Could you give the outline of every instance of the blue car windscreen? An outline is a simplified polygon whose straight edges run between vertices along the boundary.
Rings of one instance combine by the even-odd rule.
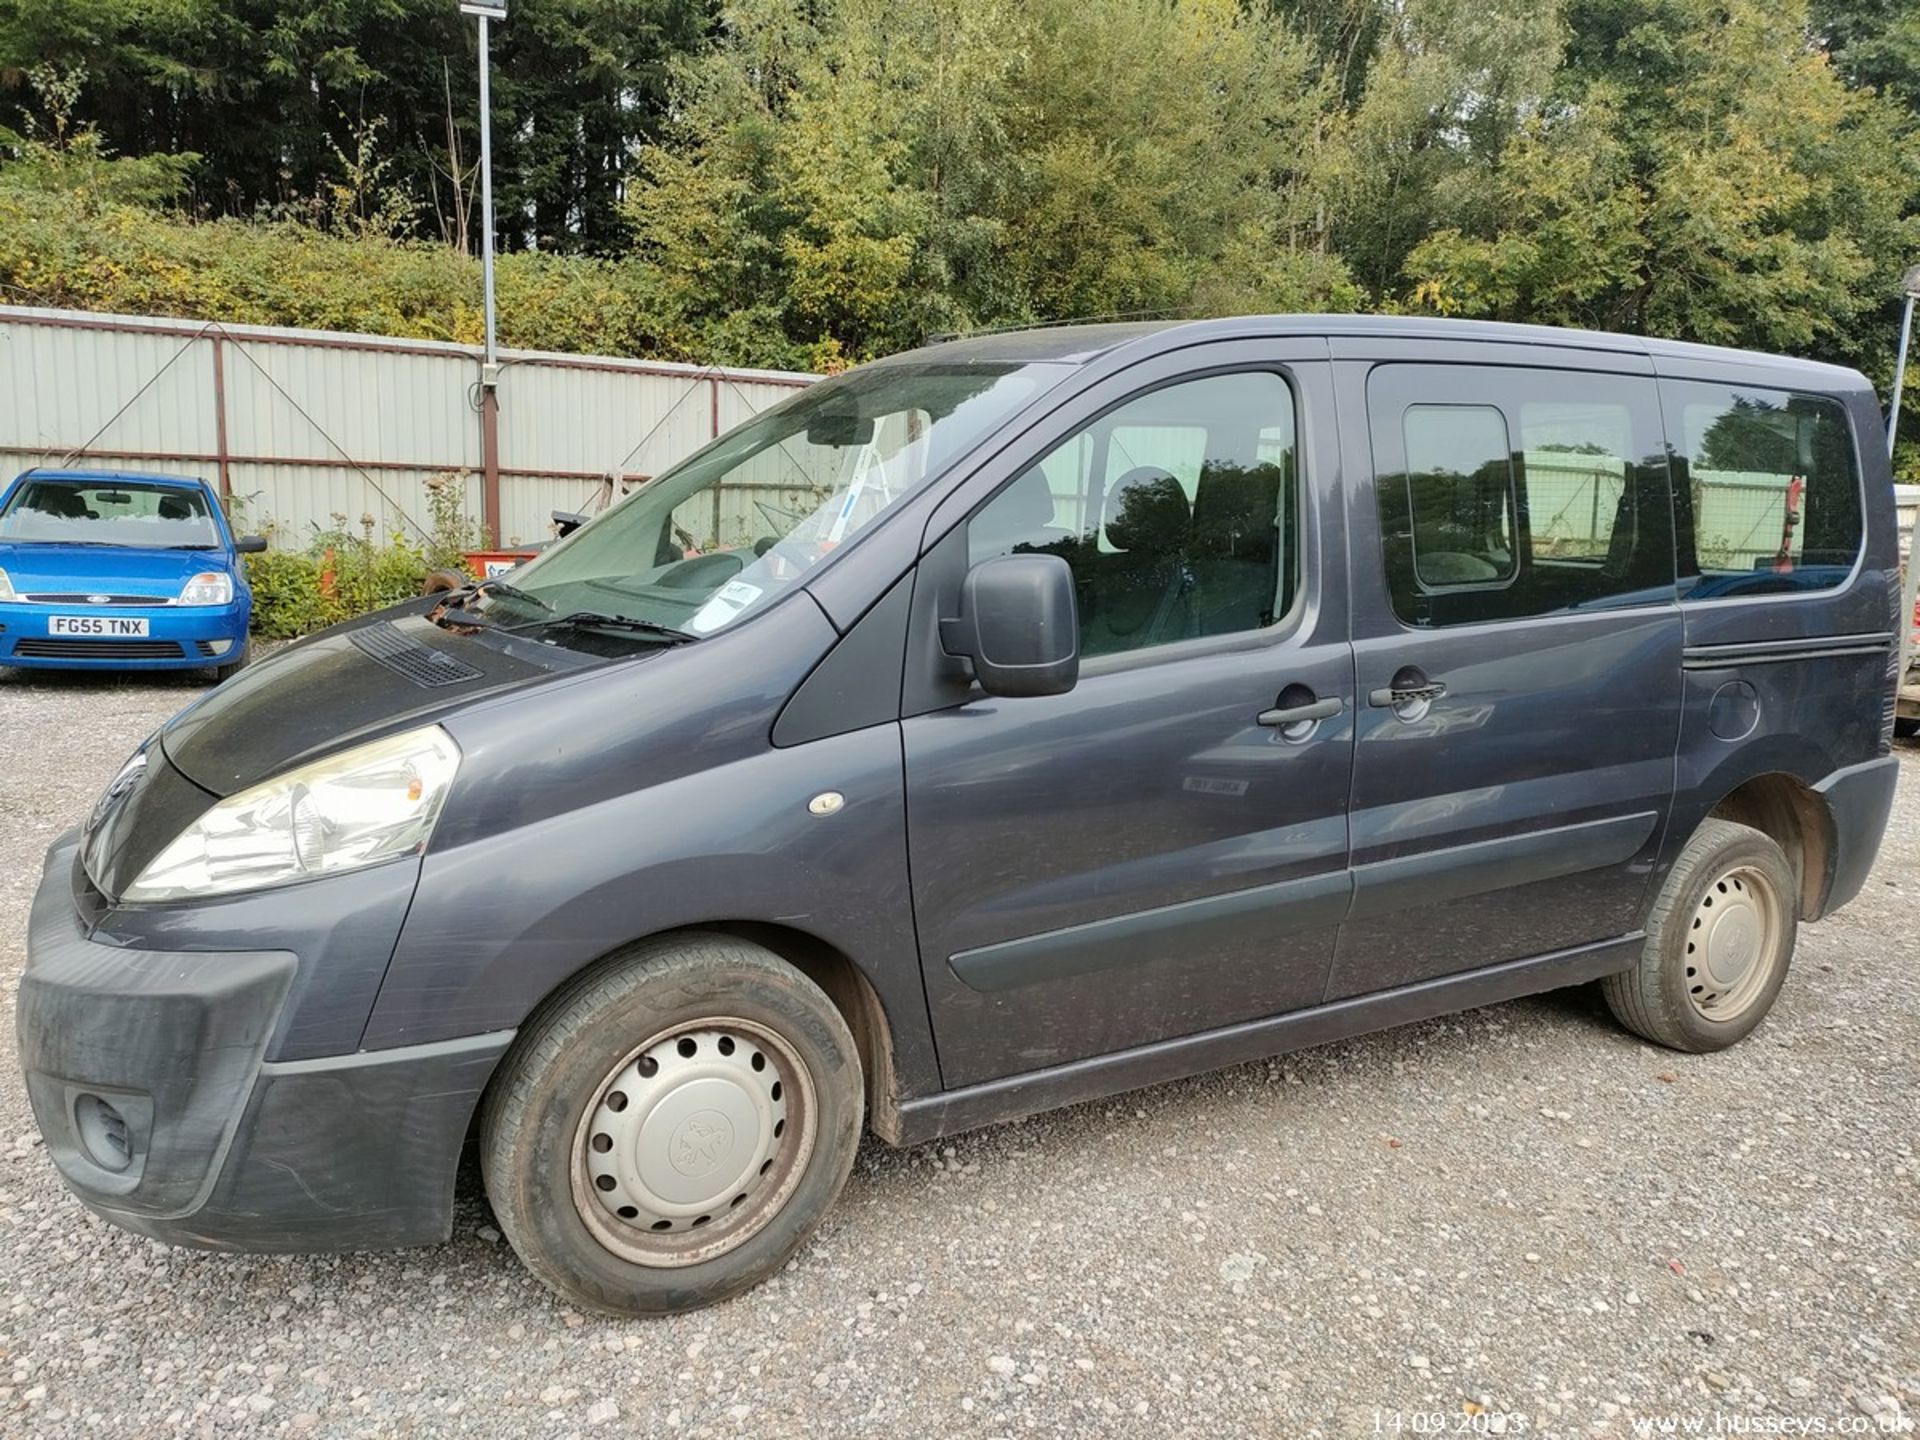
[[[17,488],[0,514],[0,541],[109,545],[142,548],[223,549],[223,539],[203,491],[110,479],[90,480],[27,478]]]

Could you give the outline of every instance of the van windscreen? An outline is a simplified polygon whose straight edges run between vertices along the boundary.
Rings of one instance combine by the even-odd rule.
[[[744,424],[513,572],[512,583],[484,601],[536,624],[540,615],[590,613],[667,627],[699,638],[717,632],[792,588],[837,548],[850,542],[1069,370],[1063,365],[906,362],[872,366],[822,382]]]

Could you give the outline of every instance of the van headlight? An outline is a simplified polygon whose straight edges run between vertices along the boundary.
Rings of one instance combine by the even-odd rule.
[[[220,801],[171,842],[120,895],[123,902],[159,901],[239,892],[351,870],[421,850],[430,834],[459,765],[459,749],[443,728],[431,726],[365,744],[291,771]]]
[[[204,572],[192,576],[183,587],[178,603],[183,606],[221,606],[231,603],[234,592],[232,578],[223,572]]]

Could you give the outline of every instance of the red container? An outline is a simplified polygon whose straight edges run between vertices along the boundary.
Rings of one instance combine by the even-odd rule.
[[[484,580],[500,576],[523,561],[531,558],[535,552],[531,550],[484,550],[466,552],[465,559],[468,569],[476,580]]]

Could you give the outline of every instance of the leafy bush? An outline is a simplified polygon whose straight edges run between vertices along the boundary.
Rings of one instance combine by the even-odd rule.
[[[342,617],[333,613],[321,586],[321,567],[315,557],[305,552],[273,551],[245,556],[248,580],[253,593],[251,627],[254,634],[267,639],[290,639],[324,627]]]
[[[485,533],[479,521],[465,513],[463,487],[457,474],[447,473],[426,479],[430,525],[424,548],[424,562],[430,570],[464,570],[466,553],[486,548]]]
[[[39,176],[0,169],[0,285],[7,303],[367,333],[477,344],[484,333],[479,264],[443,245],[331,233],[301,222],[190,221],[150,208],[24,182]],[[687,358],[655,334],[651,271],[639,263],[508,253],[499,263],[500,339],[506,345],[564,352]]]
[[[353,534],[342,528],[319,532],[306,550],[272,550],[246,557],[248,576],[254,595],[252,632],[266,639],[294,638],[419,595],[429,570],[423,551],[396,536],[391,544],[376,544],[370,534]]]
[[[419,595],[431,570],[464,570],[465,553],[480,546],[480,528],[465,512],[458,476],[446,475],[428,480],[431,527],[423,543],[416,543],[399,533],[376,540],[374,517],[364,514],[353,528],[345,515],[335,514],[331,528],[318,529],[302,549],[273,549],[245,557],[253,595],[252,632],[266,639],[291,639]]]

